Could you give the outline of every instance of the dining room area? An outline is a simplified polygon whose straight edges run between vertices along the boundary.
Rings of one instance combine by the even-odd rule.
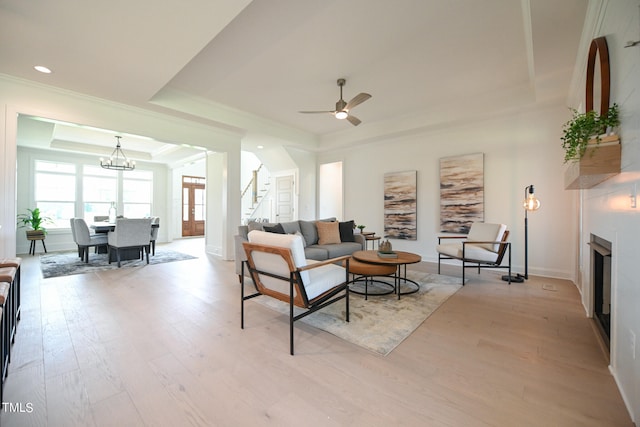
[[[141,148],[159,151],[158,143],[128,134],[114,136],[114,131],[92,129],[91,133],[79,126],[22,115],[18,119],[17,173],[16,180],[17,193],[16,208],[17,214],[28,214],[35,209],[39,210],[44,231],[37,241],[31,240],[25,231],[32,227],[18,228],[16,236],[16,254],[44,255],[57,252],[76,250],[79,260],[89,263],[104,259],[108,262],[122,262],[154,255],[157,242],[167,243],[183,237],[182,232],[186,221],[205,223],[206,214],[206,190],[195,194],[183,194],[184,181],[197,178],[203,188],[207,173],[206,151],[190,149],[183,153],[180,149],[173,149],[175,162],[170,164],[164,156],[153,158]],[[105,142],[101,152],[89,144],[71,151],[60,149],[63,142],[82,139]],[[172,147],[164,143],[162,150],[166,151]],[[183,164],[184,156],[192,160]]]
[[[94,222],[89,226],[83,218],[70,218],[70,225],[73,238],[78,248],[78,256],[89,264],[91,247],[95,256],[106,256],[109,263],[114,262],[120,267],[122,261],[142,259],[146,256],[146,263],[149,264],[149,255],[155,255],[155,247],[161,219],[157,216],[140,218],[127,218],[110,215],[106,219],[102,216],[94,216]]]

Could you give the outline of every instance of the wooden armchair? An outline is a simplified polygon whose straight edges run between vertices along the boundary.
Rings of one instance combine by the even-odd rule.
[[[478,222],[472,224],[467,236],[439,236],[437,249],[438,255],[438,274],[440,274],[441,260],[446,259],[456,259],[462,261],[462,284],[465,285],[465,268],[477,268],[479,274],[481,268],[501,268],[508,269],[509,273],[508,283],[511,284],[511,244],[507,241],[509,234],[505,224],[491,224]],[[508,261],[506,265],[502,265],[506,253]],[[443,240],[449,241],[456,238],[457,242],[443,243]]]
[[[345,299],[346,307],[345,321],[349,321],[348,255],[341,257],[307,264],[304,254],[302,236],[270,233],[256,230],[249,233],[249,242],[242,242],[247,260],[242,262],[241,281],[241,328],[244,329],[244,301],[262,295],[266,295],[288,303],[290,307],[289,315],[290,333],[290,354],[294,355],[294,322],[339,300]],[[245,265],[258,292],[245,296]],[[294,314],[294,305],[307,310],[297,315]],[[347,261],[347,268],[334,264],[343,260]]]

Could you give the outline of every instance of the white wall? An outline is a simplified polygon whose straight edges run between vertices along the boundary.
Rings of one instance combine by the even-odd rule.
[[[529,214],[529,274],[574,279],[575,247],[573,238],[576,228],[573,212],[575,193],[563,190],[563,153],[560,140],[561,126],[568,118],[568,110],[563,104],[533,110],[525,109],[512,115],[468,124],[454,128],[400,137],[350,149],[336,150],[319,155],[319,163],[342,160],[344,164],[345,190],[345,220],[354,219],[357,224],[365,224],[368,230],[383,234],[383,180],[385,172],[417,170],[417,189],[418,237],[416,241],[394,240],[392,247],[421,254],[425,261],[437,261],[436,245],[439,231],[439,158],[480,152],[484,153],[485,203],[485,221],[505,223],[511,231],[510,240],[513,246],[513,264],[515,272],[523,272],[524,266],[524,187],[534,184],[542,204],[539,210]]]
[[[323,218],[334,217],[341,221],[343,220],[343,214],[344,210],[343,203],[343,183],[342,162],[332,162],[319,165],[318,178],[318,218]]]
[[[587,246],[591,232],[612,242],[612,304],[611,355],[610,368],[616,380],[633,419],[637,424],[640,413],[640,282],[638,278],[638,264],[640,249],[640,205],[632,209],[630,198],[640,187],[640,46],[624,48],[628,40],[640,41],[640,2],[636,0],[603,1],[602,13],[591,38],[606,36],[610,58],[611,74],[611,103],[619,103],[621,112],[622,173],[592,189],[580,191],[583,215],[579,237],[579,247],[582,251],[579,266],[579,285],[585,310],[589,312],[591,307],[590,254]],[[585,98],[577,98],[574,102],[576,108]],[[632,334],[636,337],[635,348],[632,348]],[[586,73],[586,65],[581,73]]]

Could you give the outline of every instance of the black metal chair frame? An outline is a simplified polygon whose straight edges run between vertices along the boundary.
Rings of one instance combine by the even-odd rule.
[[[295,268],[291,251],[287,248],[248,243],[243,244],[248,259],[242,262],[241,271],[241,329],[244,329],[244,302],[261,295],[267,295],[289,303],[290,354],[294,356],[294,322],[303,318],[329,305],[342,299],[346,299],[346,309],[345,320],[349,323],[349,281],[348,264],[350,256],[345,256],[315,263],[299,268]],[[326,292],[310,300],[306,294],[301,276],[301,272],[337,262],[346,261],[345,276],[345,281]],[[289,277],[283,276],[260,270],[256,268],[251,254],[254,251],[262,251],[281,255],[289,266],[290,273]],[[264,293],[259,290],[261,284],[260,275],[262,275],[289,282],[289,290],[288,301],[279,296],[277,292],[269,293]],[[257,292],[249,295],[245,295],[245,264],[250,274]],[[295,305],[307,310],[295,316],[294,310]],[[297,300],[295,296],[295,290],[297,290]]]

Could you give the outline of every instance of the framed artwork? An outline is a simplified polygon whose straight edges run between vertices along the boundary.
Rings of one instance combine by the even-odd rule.
[[[483,152],[465,155],[441,158],[440,163],[440,231],[467,234],[472,223],[484,221],[484,199]]]
[[[411,171],[387,173],[384,176],[384,234],[386,238],[413,240],[417,240],[417,194],[416,190],[417,176],[417,171]]]

